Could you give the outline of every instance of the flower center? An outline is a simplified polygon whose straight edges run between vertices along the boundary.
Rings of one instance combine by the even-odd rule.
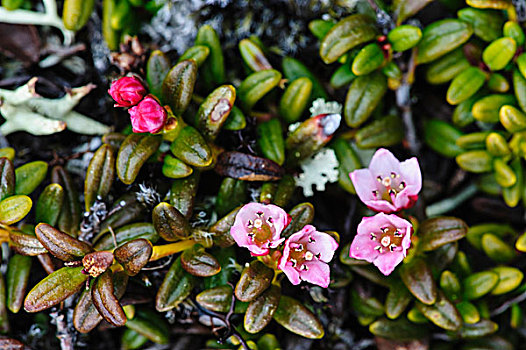
[[[248,220],[247,227],[247,234],[252,241],[258,245],[262,245],[270,241],[272,238],[275,230],[272,217],[265,218],[265,214],[262,212],[257,212],[256,217],[252,220]]]
[[[394,172],[390,172],[392,173],[388,176],[377,175],[378,184],[377,189],[372,190],[375,199],[379,199],[386,200],[393,203],[398,193],[404,189],[405,189],[406,185],[405,180],[404,182],[400,175]]]
[[[308,266],[303,263],[311,261],[315,258],[319,260],[322,254],[317,254],[317,255],[312,252],[308,250],[306,244],[298,243],[291,243],[290,248],[291,248],[289,257],[289,261],[292,263],[292,267],[297,267],[301,270],[308,271]],[[314,240],[309,239],[309,242],[314,242]]]
[[[381,253],[391,252],[398,251],[401,246],[402,240],[404,236],[401,231],[391,226],[379,228],[379,232],[372,232],[370,233],[372,241],[376,241],[379,243],[374,249],[378,250]]]

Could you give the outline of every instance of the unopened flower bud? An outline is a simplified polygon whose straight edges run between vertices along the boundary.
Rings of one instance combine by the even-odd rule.
[[[133,132],[140,133],[148,132],[152,133],[156,133],[160,131],[166,123],[167,115],[166,111],[152,95],[148,95],[136,106],[129,109],[129,111]]]
[[[134,77],[129,77],[125,76],[113,82],[108,92],[117,103],[113,106],[118,107],[131,107],[137,105],[143,98],[147,93],[147,91],[144,86],[140,81],[140,80]]]

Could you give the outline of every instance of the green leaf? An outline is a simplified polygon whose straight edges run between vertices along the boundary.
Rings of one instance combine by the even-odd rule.
[[[422,223],[419,229],[420,244],[419,247],[425,251],[434,250],[446,244],[457,241],[465,237],[468,229],[468,227],[464,221],[458,218],[452,217],[438,217],[426,220]]]
[[[28,312],[38,312],[58,304],[81,289],[88,277],[88,275],[81,273],[84,267],[64,267],[56,271],[49,275],[37,284],[28,294],[24,302],[24,309]]]
[[[455,157],[461,153],[464,150],[456,144],[457,139],[463,135],[462,131],[461,131],[448,123],[438,119],[434,119],[425,123],[424,138],[425,143],[429,146],[436,152],[446,157],[451,158]]]
[[[344,107],[344,114],[347,125],[351,127],[357,127],[364,123],[369,117],[380,102],[387,90],[387,80],[383,74],[379,72],[374,72],[372,74],[356,78],[352,83],[348,91]]]
[[[208,167],[212,162],[212,151],[201,134],[194,128],[186,124],[181,130],[175,140],[171,143],[170,148],[171,152],[179,159],[189,165],[196,167]]]
[[[176,116],[181,116],[188,106],[191,100],[197,75],[197,63],[193,60],[185,60],[174,66],[167,74],[163,82],[161,90],[162,99],[163,103],[169,105]]]
[[[32,206],[32,202],[30,198],[24,195],[15,195],[6,198],[0,202],[0,223],[7,225],[11,225],[23,219],[30,211]]]
[[[310,339],[321,339],[324,335],[324,330],[322,324],[313,313],[297,300],[287,296],[281,296],[278,307],[273,316],[274,320],[291,332]]]
[[[523,272],[518,269],[514,267],[504,266],[496,266],[490,270],[498,274],[499,279],[497,285],[492,289],[491,294],[494,295],[499,295],[503,294],[508,293],[516,289],[521,283],[524,277]]]
[[[363,43],[373,40],[377,36],[377,31],[374,19],[369,16],[362,14],[356,14],[347,17],[341,20],[335,25],[330,30],[320,43],[320,56],[325,63],[329,64],[334,62],[349,50]]]
[[[231,85],[222,85],[217,88],[209,95],[206,98],[200,106],[195,118],[197,127],[199,129],[206,140],[211,141],[215,140],[223,125],[226,121],[233,107],[236,97],[236,89]]]
[[[203,64],[201,68],[203,72],[204,78],[208,85],[219,84],[223,83],[225,79],[225,74],[224,59],[219,38],[215,30],[209,25],[204,25],[199,28],[196,38],[195,44],[205,46],[209,48],[210,52],[207,59]]]
[[[456,76],[451,83],[448,89],[446,98],[448,102],[453,105],[456,105],[468,99],[472,96],[483,86],[485,81],[488,75],[478,67],[469,67]]]
[[[470,25],[460,20],[454,19],[442,19],[434,22],[424,28],[422,38],[418,46],[418,56],[417,60],[420,64],[430,62],[438,58],[455,49],[467,41],[471,37],[473,30]]]
[[[25,295],[31,268],[31,264],[32,260],[31,257],[15,254],[9,259],[7,270],[7,306],[10,311],[17,314],[23,303],[24,297]]]
[[[311,97],[313,86],[312,81],[307,77],[301,77],[291,82],[285,91],[280,101],[280,115],[286,123],[293,123],[299,120],[303,113]]]
[[[426,305],[420,302],[416,302],[416,306],[419,311],[434,324],[444,329],[452,331],[459,330],[463,323],[462,317],[454,305],[444,296],[442,292],[439,292],[436,302],[432,305]]]
[[[197,281],[196,277],[192,276],[182,268],[180,256],[171,266],[158,290],[156,298],[156,307],[157,311],[162,312],[169,311],[178,305],[189,296],[193,288]]]
[[[393,50],[400,52],[410,49],[417,45],[422,37],[422,33],[421,29],[415,26],[411,25],[402,25],[393,29],[389,32],[387,37],[392,46]]]
[[[161,97],[162,85],[164,80],[170,69],[170,62],[168,58],[162,51],[158,50],[154,50],[150,55],[146,67],[146,79],[150,92],[156,97],[160,99]]]
[[[259,71],[251,74],[243,81],[237,89],[237,92],[241,105],[245,111],[250,111],[252,108],[261,98],[278,85],[282,77],[281,73],[273,69],[269,69],[267,70]]]
[[[39,197],[36,206],[36,213],[35,217],[37,222],[43,222],[53,226],[56,224],[60,216],[64,201],[64,191],[62,187],[58,184],[49,184],[44,190]]]
[[[418,300],[427,305],[431,305],[434,304],[437,298],[437,290],[435,282],[430,269],[425,261],[420,258],[415,258],[409,263],[403,264],[400,270],[400,276],[405,285],[408,289]]]
[[[237,298],[242,301],[252,301],[264,292],[270,285],[274,276],[274,270],[271,269],[258,260],[253,260],[250,264],[243,269],[239,280],[235,288],[235,294]]]
[[[128,184],[133,183],[143,165],[157,150],[162,142],[162,138],[159,136],[148,134],[131,134],[126,137],[119,150],[116,161],[116,166],[117,174],[123,183]]]
[[[281,289],[277,286],[273,285],[269,288],[258,297],[250,302],[244,317],[244,327],[247,332],[255,334],[263,330],[270,322],[278,307],[281,296]]]
[[[14,194],[15,190],[15,172],[14,167],[11,160],[2,156],[0,159],[0,203],[4,199]]]
[[[15,189],[15,193],[19,195],[28,195],[33,192],[44,179],[46,175],[48,167],[47,163],[40,161],[35,161],[23,165],[15,169],[15,174],[16,182]]]
[[[107,196],[112,186],[115,175],[115,157],[111,146],[104,144],[94,153],[87,170],[84,184],[85,210],[88,212],[98,196],[100,196],[103,200]]]
[[[285,158],[285,146],[283,136],[283,132],[280,121],[277,119],[272,119],[258,125],[257,129],[258,137],[257,141],[263,156],[275,162],[280,165],[283,165]]]
[[[503,69],[511,60],[514,57],[517,47],[515,40],[509,37],[504,37],[494,41],[484,49],[482,56],[484,63],[493,71],[497,71]]]
[[[494,289],[497,284],[499,280],[499,275],[492,271],[485,271],[481,272],[475,273],[464,279],[463,283],[464,295],[466,299],[471,300],[477,299],[485,295]]]

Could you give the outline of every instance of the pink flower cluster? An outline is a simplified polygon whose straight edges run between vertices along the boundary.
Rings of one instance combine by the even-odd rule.
[[[108,92],[116,102],[115,107],[131,107],[128,111],[130,115],[133,132],[140,133],[148,132],[152,133],[156,133],[160,131],[166,123],[167,115],[166,111],[155,97],[147,92],[146,88],[140,80],[133,76],[126,76],[112,82],[111,86]]]
[[[369,168],[356,170],[349,174],[360,200],[371,209],[381,212],[372,217],[364,217],[358,226],[356,235],[351,245],[350,252],[350,257],[371,262],[385,275],[389,275],[404,258],[411,244],[411,236],[413,229],[411,223],[397,215],[391,214],[413,206],[417,199],[422,185],[421,173],[418,160],[414,158],[401,162],[389,151],[382,148],[375,153],[370,163]]]
[[[278,263],[278,268],[284,272],[293,285],[298,285],[302,280],[327,288],[330,282],[330,269],[328,264],[332,259],[338,244],[334,238],[326,233],[317,231],[313,226],[307,225],[301,230],[291,235],[286,239],[280,235],[290,223],[290,216],[281,208],[272,204],[249,203],[241,208],[230,231],[231,235],[239,246],[248,248],[253,256],[269,255],[271,249],[276,249],[283,243],[283,251]]]

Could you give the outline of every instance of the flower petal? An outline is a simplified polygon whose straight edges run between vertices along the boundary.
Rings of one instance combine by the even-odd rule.
[[[388,150],[383,148],[379,148],[376,152],[372,158],[369,167],[369,169],[375,179],[379,175],[383,177],[390,176],[391,172],[398,174],[400,174],[400,163],[398,159]]]
[[[296,269],[296,268],[292,267],[292,263],[282,258],[279,267],[285,274],[293,285],[297,285],[301,283],[300,274]]]
[[[415,195],[419,193],[421,189],[422,185],[422,177],[420,168],[419,163],[416,157],[414,157],[400,163],[400,167],[401,175],[408,187],[411,187],[410,195]]]
[[[326,288],[329,286],[330,280],[330,267],[325,263],[318,261],[311,261],[303,263],[308,267],[308,271],[300,271],[300,278],[303,280],[320,286]]]
[[[370,235],[365,235],[358,234],[354,238],[351,244],[350,251],[350,257],[357,259],[365,260],[369,262],[373,262],[377,257],[380,253],[374,249],[378,244],[378,242],[372,241]]]
[[[385,200],[373,200],[369,201],[364,201],[364,204],[369,208],[375,211],[386,213],[391,213],[396,212],[401,209],[402,208],[400,208]]]
[[[324,232],[314,231],[309,236],[315,241],[311,243],[307,243],[307,249],[315,255],[319,255],[320,256],[319,260],[327,263],[331,261],[338,246],[337,241],[333,237],[328,234]]]
[[[364,168],[366,169],[359,169],[354,171],[349,174],[355,188],[356,192],[358,196],[362,202],[373,201],[377,200],[373,195],[373,191],[377,189],[377,182],[369,170],[370,169]]]
[[[379,270],[386,276],[392,273],[396,266],[403,261],[404,257],[404,253],[401,251],[397,251],[393,252],[388,252],[380,255],[374,260],[373,264],[378,267]]]

